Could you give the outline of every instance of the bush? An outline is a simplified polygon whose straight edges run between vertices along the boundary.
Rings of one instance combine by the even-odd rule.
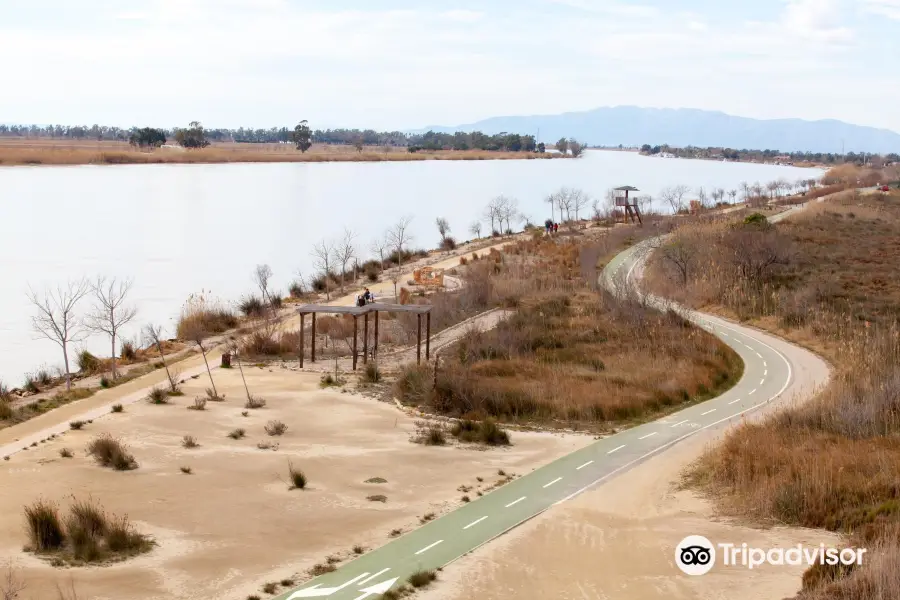
[[[343,386],[346,382],[342,377],[336,376],[331,373],[326,373],[321,376],[319,384],[321,388],[336,387]]]
[[[260,317],[264,315],[265,311],[265,307],[263,301],[257,296],[251,295],[242,299],[239,304],[240,311],[247,317]]]
[[[61,523],[57,506],[40,500],[30,505],[25,507],[26,526],[32,549],[36,552],[49,552],[59,550],[65,541],[65,536]]]
[[[204,410],[207,403],[207,398],[201,397],[195,397],[193,405],[187,407],[188,409],[201,411]]]
[[[448,236],[441,240],[440,246],[440,250],[447,251],[451,251],[456,249],[457,244],[454,238],[450,236]]]
[[[446,431],[442,425],[435,423],[427,423],[417,422],[418,429],[416,435],[413,439],[413,442],[429,446],[441,446],[446,445]]]
[[[121,413],[125,410],[123,406],[120,402],[116,404],[112,405],[111,410],[112,413]]]
[[[270,420],[265,426],[265,430],[268,435],[273,436],[280,436],[284,434],[288,428],[286,424],[278,420]]]
[[[14,412],[9,402],[4,399],[0,399],[0,420],[7,420],[13,417]]]
[[[87,350],[82,350],[76,354],[76,363],[80,372],[90,375],[102,371],[102,361]]]
[[[59,453],[62,458],[72,458],[73,454],[71,450],[67,448],[64,448],[60,449]]]
[[[219,334],[234,328],[238,326],[238,318],[232,311],[206,299],[202,296],[191,296],[183,308],[176,327],[176,336],[180,339],[188,339],[193,341],[197,334],[208,335]]]
[[[153,542],[145,536],[133,530],[133,529],[126,515],[121,517],[113,517],[109,521],[105,537],[108,549],[113,552],[133,554],[146,551],[153,546]]]
[[[245,403],[244,407],[248,409],[259,409],[265,407],[267,401],[261,398],[255,397],[250,395]]]
[[[283,304],[283,300],[280,290],[279,292],[275,292],[271,294],[270,300],[270,304],[274,309],[278,309],[282,308]]]
[[[188,466],[180,466],[180,471],[185,474],[192,474],[192,468]]]
[[[366,364],[364,372],[363,380],[368,383],[379,383],[382,379],[382,375],[376,364],[373,362],[371,362]]]
[[[26,377],[24,389],[28,392],[33,393],[39,393],[40,391],[32,375],[28,374]],[[102,385],[102,379],[101,382]]]
[[[417,571],[408,577],[407,582],[415,588],[421,588],[426,587],[436,580],[437,576],[436,571],[426,571]]]
[[[288,289],[290,297],[297,299],[304,297],[305,292],[302,281],[296,280],[289,285]]]
[[[278,585],[276,582],[268,582],[262,586],[262,591],[267,594],[273,594],[277,591]]]
[[[182,446],[187,449],[198,447],[199,445],[193,435],[184,435],[182,441]]]
[[[99,383],[101,388],[106,389],[108,389],[111,385],[111,383],[109,379],[104,375],[100,379]]]
[[[160,405],[169,403],[169,392],[163,388],[157,387],[153,387],[147,397],[147,401],[152,404]]]
[[[395,391],[400,402],[407,405],[418,406],[423,404],[428,400],[430,393],[432,381],[430,368],[424,365],[411,365],[403,369],[398,378],[395,384]]]
[[[477,443],[481,443],[487,445],[509,445],[510,441],[509,434],[498,426],[491,418],[481,422],[466,420],[457,421],[451,429],[451,434],[462,442]]]
[[[132,470],[138,468],[138,464],[132,455],[127,452],[127,448],[121,441],[108,435],[104,435],[94,439],[88,446],[88,454],[93,457],[101,466],[108,467],[120,471]]]
[[[238,428],[231,431],[227,436],[231,438],[237,440],[242,439],[246,433],[245,429],[241,428]]]
[[[322,563],[314,565],[309,572],[312,576],[319,576],[327,573],[334,572],[337,568],[332,564],[320,564]]]
[[[75,430],[81,430],[86,423],[85,421],[79,420],[74,420],[76,421],[72,421],[68,424],[70,425],[70,429]]]
[[[290,489],[304,489],[307,484],[307,477],[302,471],[294,467],[290,460],[288,463],[288,468],[289,480],[291,483]]]
[[[120,357],[121,359],[131,361],[135,360],[137,357],[137,351],[136,346],[134,342],[129,340],[124,340],[121,342]]]

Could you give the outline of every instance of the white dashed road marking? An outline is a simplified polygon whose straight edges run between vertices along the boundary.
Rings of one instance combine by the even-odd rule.
[[[547,488],[554,484],[562,479],[562,477],[559,477],[551,481],[543,486],[543,488]]]
[[[488,518],[488,516],[484,516],[463,527],[464,531],[483,521]]]
[[[639,440],[643,440],[653,436],[657,434],[659,432],[653,432],[651,433],[639,438]]]
[[[435,542],[416,552],[415,551],[415,555],[419,555],[436,546],[443,542],[443,540],[439,540]]]
[[[526,499],[525,495],[512,502],[504,506],[506,507],[504,508],[508,508]]]
[[[670,426],[673,428],[680,425],[685,423],[689,421],[688,420],[685,420],[681,421]]]
[[[607,454],[611,454],[616,452],[621,449],[625,447],[625,445],[622,445],[609,451]]]
[[[371,576],[358,583],[360,586],[378,577],[386,572],[390,570],[390,568],[385,568]]]
[[[757,390],[756,388],[751,391],[750,391],[748,395],[753,395]]]
[[[765,378],[763,378],[762,380],[761,378],[759,385],[763,385],[763,384],[765,380]]]
[[[741,398],[734,400],[730,402],[729,401],[729,405],[736,404],[734,403],[740,402]]]
[[[594,462],[592,459],[591,461],[587,461],[587,462],[577,467],[576,470],[580,470],[585,467],[586,467]]]
[[[704,416],[716,411],[716,409],[712,409],[708,411],[701,414],[701,416]]]

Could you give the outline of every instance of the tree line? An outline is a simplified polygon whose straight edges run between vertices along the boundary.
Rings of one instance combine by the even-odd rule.
[[[669,153],[681,158],[692,158],[720,160],[724,159],[744,161],[770,162],[779,157],[788,157],[791,162],[810,162],[828,164],[851,163],[861,166],[868,166],[874,168],[880,168],[888,164],[900,162],[900,155],[893,153],[882,155],[863,152],[859,153],[849,152],[845,154],[814,152],[783,152],[771,149],[760,150],[748,149],[737,149],[717,147],[697,147],[693,146],[675,147],[667,144],[657,145],[643,144],[640,149],[641,154],[654,155],[662,153]]]

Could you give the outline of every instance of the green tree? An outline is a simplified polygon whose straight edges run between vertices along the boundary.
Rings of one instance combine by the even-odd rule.
[[[178,144],[185,148],[193,149],[204,148],[210,144],[206,136],[206,132],[200,122],[196,121],[191,121],[187,129],[178,129],[175,134],[175,139]]]
[[[539,143],[538,143],[536,148],[538,153],[545,153],[546,148],[545,143],[541,142]]]
[[[568,140],[563,137],[555,145],[557,150],[562,153],[566,153],[568,148]]]
[[[302,120],[294,129],[292,136],[292,140],[296,145],[297,149],[304,153],[311,147],[311,131],[309,126],[307,120]]]
[[[572,155],[572,156],[576,158],[582,155],[586,146],[585,144],[581,144],[573,138],[570,138],[568,142],[568,148]]]
[[[164,130],[146,127],[133,131],[129,139],[129,143],[133,146],[137,146],[141,148],[154,147],[159,147],[167,141],[167,137]]]

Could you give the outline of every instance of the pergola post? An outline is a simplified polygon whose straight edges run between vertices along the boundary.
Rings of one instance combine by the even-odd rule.
[[[302,369],[304,365],[305,343],[304,337],[305,329],[304,324],[305,318],[305,314],[301,312],[300,317],[300,334],[299,347],[300,345],[299,354],[299,367]]]
[[[353,323],[354,327],[353,336],[352,353],[353,351],[352,364],[352,369],[355,371],[357,368],[357,343],[358,319],[356,315],[353,315]]]
[[[367,364],[368,348],[368,332],[369,334],[368,325],[369,318],[368,317],[368,313],[365,313],[364,318],[364,324],[363,347],[363,364]]]
[[[430,340],[431,318],[431,314],[429,311],[426,315],[426,361],[430,359]]]
[[[373,345],[374,354],[377,356],[379,336],[379,317],[380,311],[376,311],[375,315],[374,338]]]
[[[417,364],[421,364],[421,344],[422,324],[421,313],[417,313]]]
[[[312,314],[311,337],[311,362],[315,363],[316,359],[316,314],[314,311]]]

